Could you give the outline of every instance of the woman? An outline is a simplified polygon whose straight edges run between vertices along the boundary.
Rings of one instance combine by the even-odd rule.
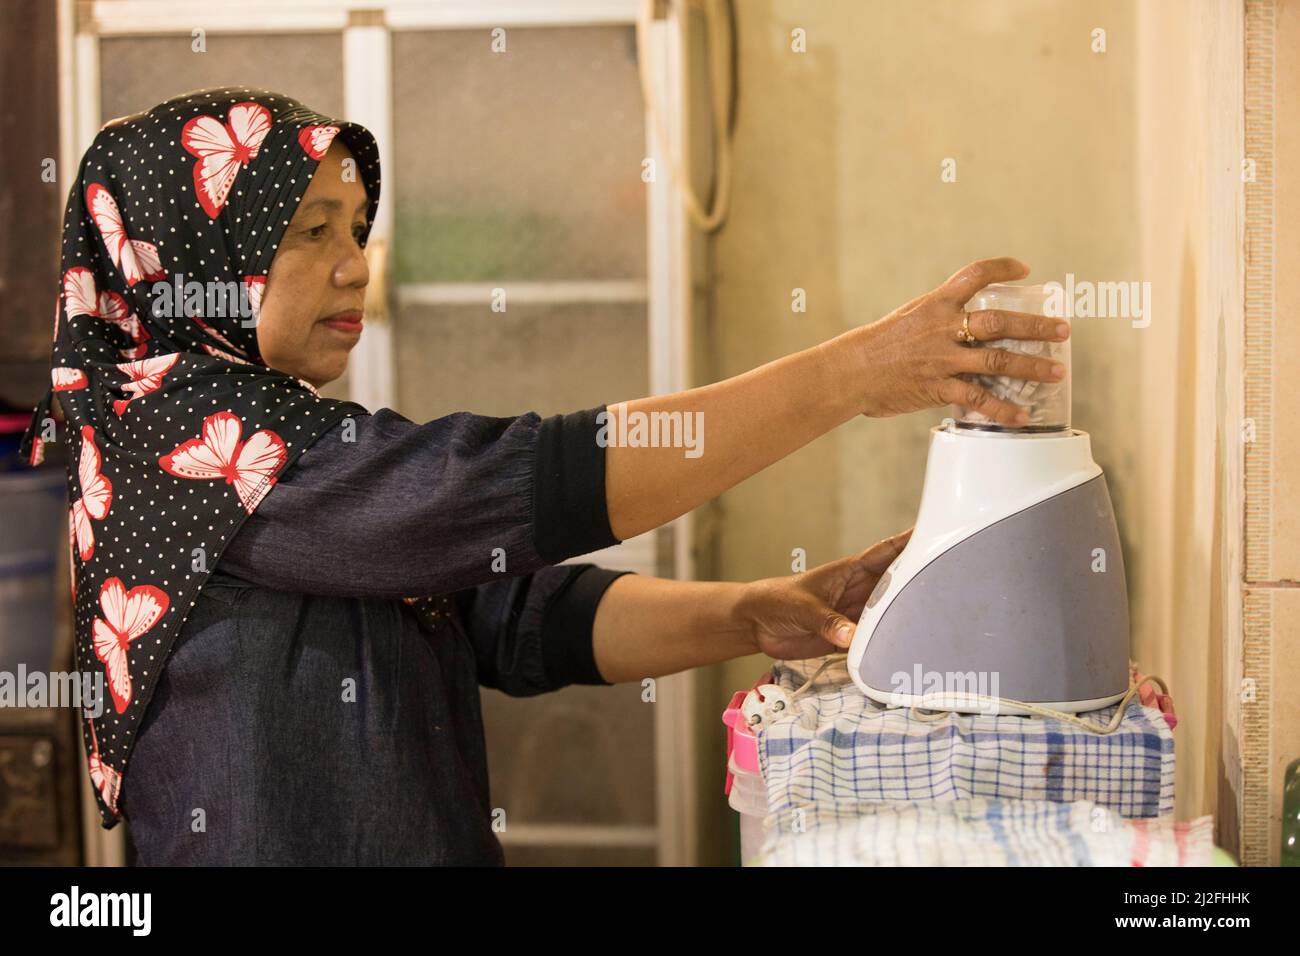
[[[661,580],[563,561],[663,525],[858,414],[883,416],[961,400],[1006,423],[1019,412],[958,377],[980,371],[1048,381],[1057,376],[1045,360],[961,346],[962,338],[1058,338],[1056,322],[988,311],[963,322],[962,304],[982,285],[1027,274],[1014,259],[978,262],[881,320],[722,383],[617,405],[549,417],[492,418],[461,412],[419,425],[392,411],[320,398],[317,388],[340,375],[360,334],[368,274],[363,252],[380,191],[378,153],[371,133],[264,90],[225,88],[188,93],[104,127],[86,154],[67,205],[52,375],[70,436],[70,523],[79,668],[104,674],[110,697],[83,730],[104,827],[127,818],[141,863],[501,863],[493,828],[477,685],[528,696],[568,685],[638,680],[751,653],[801,659],[844,648],[874,582],[904,544],[907,533],[803,574],[745,584]],[[704,415],[709,453],[691,458],[679,448],[609,445],[620,419],[656,410]],[[53,432],[47,394],[24,441],[34,463]]]

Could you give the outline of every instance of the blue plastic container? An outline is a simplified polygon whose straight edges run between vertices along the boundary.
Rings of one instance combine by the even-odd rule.
[[[67,549],[66,529],[61,523],[66,512],[66,476],[61,468],[51,468],[0,473],[0,669],[14,674],[21,661],[29,671],[52,669],[56,632],[56,593],[67,595],[66,587],[60,593],[56,579],[59,548]]]

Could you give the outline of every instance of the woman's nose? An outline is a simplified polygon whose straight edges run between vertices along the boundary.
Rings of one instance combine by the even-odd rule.
[[[354,286],[363,287],[368,284],[369,278],[368,264],[363,249],[350,242],[350,250],[336,266],[334,278],[337,284],[341,286]]]

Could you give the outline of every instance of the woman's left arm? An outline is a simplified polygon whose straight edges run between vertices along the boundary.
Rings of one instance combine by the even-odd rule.
[[[507,577],[455,593],[460,619],[473,647],[479,683],[514,696],[528,696],[556,690],[572,684],[600,685],[608,683],[597,668],[593,651],[593,624],[596,612],[612,582],[635,573],[609,570],[591,564],[577,563],[545,567],[523,576]]]
[[[609,584],[596,610],[592,638],[596,666],[607,682],[634,681],[757,653],[780,659],[805,659],[843,651],[852,640],[856,622],[877,580],[910,538],[910,530],[880,542],[859,555],[831,562],[800,574],[745,583],[676,581],[628,574]]]
[[[676,581],[611,570],[588,564],[557,565],[456,593],[461,618],[475,650],[480,683],[514,696],[530,696],[574,684],[608,684],[637,681],[760,652],[779,659],[805,659],[843,650],[851,641],[855,623],[878,579],[910,538],[910,530],[883,541],[859,555],[829,563],[800,574],[745,583]]]

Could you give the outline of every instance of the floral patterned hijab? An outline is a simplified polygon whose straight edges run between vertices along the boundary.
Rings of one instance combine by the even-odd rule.
[[[310,384],[266,366],[258,353],[256,315],[278,243],[335,135],[349,146],[368,194],[367,238],[378,207],[380,176],[377,144],[367,129],[318,114],[293,99],[264,90],[232,87],[193,91],[103,126],[86,153],[65,207],[50,389],[36,408],[20,451],[29,464],[39,465],[46,441],[69,441],[70,540],[77,668],[85,676],[102,670],[108,694],[96,719],[83,714],[89,767],[106,829],[119,820],[118,797],[134,738],[172,644],[224,548],[298,455],[338,422],[367,410],[353,403],[322,398]],[[54,392],[66,416],[65,429],[50,416]]]

